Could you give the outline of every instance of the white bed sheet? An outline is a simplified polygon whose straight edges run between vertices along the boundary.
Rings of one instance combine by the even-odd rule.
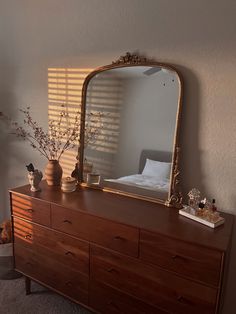
[[[155,191],[159,191],[168,192],[169,190],[169,180],[165,179],[161,180],[157,177],[153,176],[149,176],[141,174],[137,174],[133,175],[121,177],[117,179],[105,179],[105,181],[123,184],[134,186],[141,188]]]

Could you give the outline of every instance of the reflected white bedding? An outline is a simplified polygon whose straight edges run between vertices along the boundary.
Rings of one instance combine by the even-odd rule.
[[[149,176],[141,174],[137,174],[133,175],[121,177],[117,179],[105,179],[105,181],[119,183],[134,186],[141,188],[155,191],[159,191],[168,192],[169,190],[169,180],[167,179],[161,180],[157,177],[153,176]]]

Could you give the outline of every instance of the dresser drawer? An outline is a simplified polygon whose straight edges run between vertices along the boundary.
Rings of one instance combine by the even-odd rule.
[[[134,257],[138,257],[139,234],[139,230],[135,228],[106,220],[101,218],[91,217],[90,241],[97,243],[107,248],[109,248]]]
[[[69,268],[59,263],[54,259],[48,257],[35,252],[17,244],[16,244],[14,249],[15,259],[15,268],[19,271],[28,276],[33,278],[62,293],[84,304],[88,305],[88,276],[84,275]]]
[[[91,250],[91,261],[90,268],[92,280],[102,282],[115,288],[119,289],[128,294],[140,299],[145,302],[168,312],[186,314],[186,313],[197,314],[202,313],[206,314],[215,313],[215,304],[217,296],[217,289],[211,288],[185,279],[164,270],[160,268],[145,264],[136,259],[127,257],[92,245]]]
[[[88,275],[89,273],[89,245],[87,242],[78,240],[78,239],[44,227],[31,223],[22,220],[18,218],[14,217],[14,242],[41,254],[48,256],[77,271],[84,273]]]
[[[90,282],[90,296],[89,305],[93,308],[102,313],[107,314],[122,314],[120,313],[129,314],[167,314],[167,312],[160,310],[149,305],[139,300],[101,283],[95,282]]]
[[[222,254],[221,252],[175,240],[161,235],[141,230],[140,237],[140,258],[144,261],[146,261],[182,275],[211,285],[219,286],[222,258]]]
[[[110,221],[97,217],[90,215],[85,214],[72,210],[58,206],[52,204],[52,227],[57,230],[59,230],[86,240],[90,241],[131,256],[138,257],[139,230],[136,228],[117,223]]]
[[[50,226],[51,222],[51,220],[50,203],[45,202],[40,200],[33,199],[28,197],[22,197],[13,193],[11,194],[12,208],[12,212],[14,216],[18,216],[25,219],[41,224],[46,226]]]

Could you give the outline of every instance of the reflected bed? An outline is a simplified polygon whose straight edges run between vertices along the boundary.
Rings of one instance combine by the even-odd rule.
[[[151,150],[143,150],[140,157],[139,168],[139,174],[135,174],[114,179],[105,179],[103,183],[104,187],[113,189],[134,194],[138,194],[144,196],[154,198],[159,198],[165,200],[168,198],[168,194],[170,185],[170,167],[172,159],[172,153],[168,152],[162,152]],[[169,170],[166,169],[165,172],[169,175],[160,176],[154,174],[154,168],[150,168],[150,164],[148,164],[148,161],[152,163],[152,167],[160,164],[165,165],[169,165]]]

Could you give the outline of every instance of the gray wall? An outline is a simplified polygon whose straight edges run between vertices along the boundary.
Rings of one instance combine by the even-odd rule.
[[[236,181],[236,145],[235,138],[236,128],[235,117],[236,99],[235,95],[236,49],[235,33],[236,25],[236,0],[201,0],[197,1],[181,0],[177,1],[165,0],[48,0],[34,1],[28,0],[1,1],[0,16],[0,108],[10,112],[16,117],[16,107],[30,104],[41,124],[47,124],[47,67],[72,67],[91,68],[108,63],[127,51],[137,50],[161,61],[176,64],[183,75],[185,84],[184,106],[181,133],[183,186],[185,193],[193,187],[198,187],[206,197],[215,197],[219,208],[228,212],[236,213],[235,185]],[[7,188],[26,182],[25,164],[33,160],[39,168],[44,166],[45,162],[37,153],[33,153],[27,146],[3,135],[1,126],[0,172],[1,176],[1,216],[8,215],[7,196]],[[225,309],[224,313],[233,314],[236,307],[235,293],[236,283],[236,235],[234,235],[229,279],[227,289]]]

